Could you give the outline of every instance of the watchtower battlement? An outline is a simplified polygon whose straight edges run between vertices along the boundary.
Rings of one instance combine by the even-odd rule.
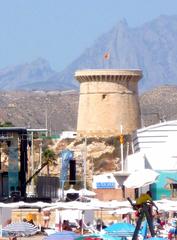
[[[78,116],[77,131],[80,136],[115,136],[121,134],[120,126],[122,125],[124,134],[131,134],[135,130],[140,127],[140,111],[138,95],[138,82],[142,77],[142,70],[135,70],[127,69],[129,70],[109,69],[90,69],[88,70],[82,70],[76,71],[75,75],[76,79],[80,82],[80,94]]]

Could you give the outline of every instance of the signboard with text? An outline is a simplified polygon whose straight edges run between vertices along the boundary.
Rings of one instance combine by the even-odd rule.
[[[115,182],[96,182],[96,188],[99,189],[114,189],[115,187]]]

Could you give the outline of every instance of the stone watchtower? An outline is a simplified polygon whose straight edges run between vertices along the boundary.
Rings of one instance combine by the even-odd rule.
[[[77,130],[78,134],[82,137],[86,136],[91,137],[103,137],[116,136],[121,134],[121,125],[123,130],[123,134],[131,134],[135,130],[140,127],[141,120],[140,115],[140,109],[138,95],[138,82],[142,76],[142,72],[139,70],[128,70],[106,69],[100,69],[96,70],[84,70],[76,71],[75,75],[76,79],[80,82],[80,94],[78,115]]]

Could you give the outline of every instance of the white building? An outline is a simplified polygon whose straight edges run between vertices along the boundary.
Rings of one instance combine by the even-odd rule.
[[[63,131],[60,136],[60,139],[68,139],[66,138],[71,139],[72,139],[76,138],[77,134],[77,132],[73,131]]]
[[[159,172],[160,174],[159,178],[157,183],[153,184],[152,188],[154,189],[156,200],[164,196],[171,196],[170,187],[166,188],[167,185],[171,184],[172,188],[177,185],[177,120],[173,121],[169,121],[160,123],[143,128],[138,130],[134,133],[133,138],[134,154],[128,156],[125,160],[125,168],[128,173],[138,170],[146,168],[152,169]],[[176,193],[177,195],[177,188]]]
[[[128,172],[134,170],[138,168],[150,168],[156,170],[177,170],[177,120],[173,121],[170,121],[157,124],[144,128],[138,130],[134,133],[133,137],[133,141],[134,149],[135,153],[133,155],[129,155],[127,159],[125,160],[127,169]]]
[[[135,152],[140,151],[146,152],[150,150],[150,151],[161,148],[161,149],[165,148],[170,147],[171,150],[175,150],[175,140],[177,140],[177,120],[173,120],[175,121],[168,121],[160,123],[143,128],[140,129],[135,132],[133,136],[133,143]],[[177,152],[177,147],[176,149],[176,154]]]

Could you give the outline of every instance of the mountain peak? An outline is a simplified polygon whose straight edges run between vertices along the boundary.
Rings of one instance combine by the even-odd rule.
[[[54,69],[53,71],[48,61],[42,58],[38,58],[36,59],[30,63],[28,63],[23,66],[23,65],[20,67],[24,68],[23,67],[27,70],[25,71],[30,71],[35,72],[36,70],[39,74],[40,71],[41,73],[43,72],[50,73],[54,74],[55,73]]]
[[[46,59],[42,58],[38,58],[34,60],[30,63],[29,64],[31,65],[44,66],[48,68],[51,68],[49,63]]]
[[[128,24],[126,19],[124,18],[120,20],[117,24],[118,27],[128,27]]]
[[[114,28],[113,31],[116,31],[114,30],[121,32],[127,31],[129,27],[127,22],[126,19],[123,18],[122,20],[118,21],[118,22]]]

